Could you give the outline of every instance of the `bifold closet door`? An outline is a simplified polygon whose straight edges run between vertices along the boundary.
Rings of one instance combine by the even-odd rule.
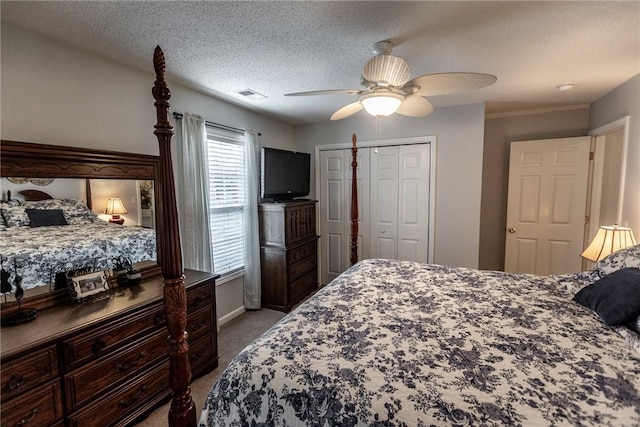
[[[370,258],[385,258],[423,262],[427,262],[428,258],[429,192],[429,181],[430,155],[429,146],[425,144],[378,147],[371,151],[370,192]]]
[[[428,246],[430,158],[430,146],[426,143],[412,145],[388,146],[358,149],[358,206],[359,214],[358,259],[387,258],[428,262]],[[350,241],[351,159],[351,149],[320,151],[320,166],[319,225],[321,241],[319,282],[326,285],[349,267]]]
[[[350,149],[320,151],[320,197],[319,210],[321,243],[319,280],[321,284],[327,284],[349,267],[350,241],[351,164],[352,158]],[[358,244],[358,259],[369,258],[368,244],[369,232],[368,217],[369,219],[368,205],[363,205],[363,201],[368,204],[369,182],[369,148],[360,148],[358,152],[358,166],[357,170],[358,184],[359,227]]]

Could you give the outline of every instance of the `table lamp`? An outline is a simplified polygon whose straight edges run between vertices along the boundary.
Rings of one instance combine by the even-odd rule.
[[[616,225],[611,226],[600,226],[593,240],[580,256],[593,262],[599,261],[615,251],[637,244],[635,238],[631,229],[627,227],[623,227]]]
[[[107,206],[105,210],[105,214],[113,215],[109,220],[109,222],[118,224],[122,225],[124,222],[124,218],[120,218],[120,214],[124,214],[128,212],[127,211],[122,202],[120,198],[110,198],[108,201]]]

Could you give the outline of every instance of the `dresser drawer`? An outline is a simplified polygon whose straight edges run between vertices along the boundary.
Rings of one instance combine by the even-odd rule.
[[[315,203],[309,203],[307,204],[296,206],[294,205],[285,207],[285,245],[289,245],[310,236],[315,235]]]
[[[314,269],[297,280],[291,283],[289,287],[289,305],[292,306],[298,303],[306,296],[310,293],[317,289],[317,271],[318,270]]]
[[[209,305],[193,313],[188,315],[186,330],[188,333],[188,342],[191,343],[213,329],[213,306]]]
[[[208,367],[213,367],[217,366],[217,355],[215,338],[213,334],[210,334],[201,338],[192,344],[190,344],[189,353],[189,357],[191,368],[193,378],[194,377],[204,372],[206,372]]]
[[[61,390],[59,380],[54,380],[18,397],[7,403],[2,404],[1,414],[2,426],[35,426],[39,427],[52,425],[62,418],[63,414]]]
[[[169,363],[165,362],[118,388],[105,396],[96,399],[92,404],[69,416],[69,426],[78,427],[94,426],[107,427],[120,423],[122,418],[135,412],[136,408],[152,401],[156,402],[162,398],[169,395],[170,391],[167,387],[169,371]]]
[[[98,394],[102,394],[116,384],[147,368],[160,359],[168,356],[167,332],[163,329],[151,337],[140,340],[109,357],[103,358],[69,374],[65,375],[65,386],[67,401],[67,408],[69,412],[87,403]]]
[[[312,255],[315,255],[317,251],[317,239],[315,236],[312,240],[290,249],[287,252],[287,263],[289,264],[294,263],[302,259]]]
[[[17,395],[25,392],[52,379],[58,375],[58,362],[55,344],[46,348],[26,355],[18,359],[8,362],[3,362],[1,368],[1,394],[2,401],[6,401]]]
[[[303,275],[310,271],[315,269],[317,260],[316,258],[316,254],[314,254],[290,265],[289,268],[289,272],[288,276],[290,281],[294,281]]]
[[[128,339],[144,332],[146,334],[165,326],[164,307],[160,304],[131,316],[111,322],[88,333],[83,334],[63,342],[65,367],[67,372],[84,363],[108,353],[114,349],[125,344]]]
[[[214,298],[215,287],[212,281],[208,281],[204,283],[187,289],[187,312],[190,313],[206,305],[212,305]]]

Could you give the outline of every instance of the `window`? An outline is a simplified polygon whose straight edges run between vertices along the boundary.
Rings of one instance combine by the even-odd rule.
[[[208,156],[210,203],[210,222],[215,273],[223,275],[232,273],[241,270],[244,266],[244,212],[245,192],[244,135],[207,126]]]

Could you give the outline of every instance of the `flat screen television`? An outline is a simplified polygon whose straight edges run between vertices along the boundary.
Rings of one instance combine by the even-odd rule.
[[[263,200],[283,201],[305,196],[309,195],[310,189],[310,154],[264,147],[261,150],[261,196]]]

